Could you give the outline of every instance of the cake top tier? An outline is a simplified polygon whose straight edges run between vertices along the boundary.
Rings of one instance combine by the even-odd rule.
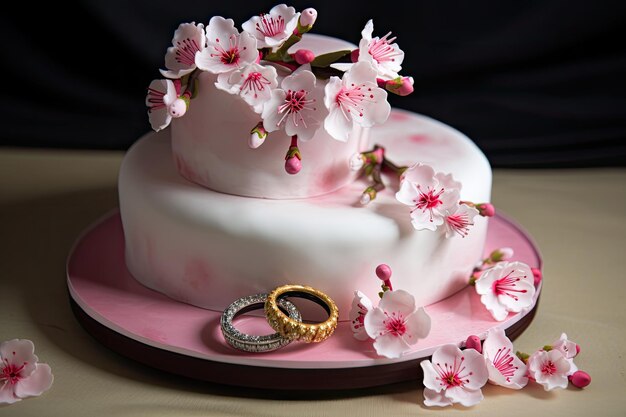
[[[319,131],[339,142],[349,142],[351,134],[385,122],[390,114],[387,92],[406,96],[413,91],[413,79],[399,75],[404,54],[390,34],[380,37],[373,36],[374,26],[371,20],[365,24],[358,47],[338,41],[336,49],[320,53],[301,42],[305,33],[310,32],[317,18],[317,12],[311,7],[300,12],[281,3],[265,13],[252,17],[241,25],[242,31],[237,28],[234,21],[220,16],[213,16],[207,25],[193,22],[180,24],[165,55],[165,69],[160,72],[165,78],[151,81],[146,99],[151,126],[156,131],[166,128],[173,119],[185,117],[198,95],[201,72],[213,74],[215,79],[211,87],[225,92],[244,102],[256,116],[257,121],[246,128],[251,130],[247,137],[248,145],[254,149],[260,147],[272,132],[278,132],[291,138],[285,159],[285,172],[296,175],[302,168],[302,153],[297,143],[312,140]],[[329,147],[328,142],[320,140],[314,146]],[[246,117],[242,117],[242,122],[249,123]]]

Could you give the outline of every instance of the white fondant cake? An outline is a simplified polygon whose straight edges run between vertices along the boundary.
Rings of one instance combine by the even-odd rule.
[[[355,288],[373,295],[380,290],[380,283],[373,274],[376,264],[385,263],[392,266],[394,286],[413,293],[418,305],[427,305],[447,297],[465,286],[474,265],[481,257],[486,236],[487,218],[477,217],[468,237],[446,238],[441,231],[414,231],[406,208],[394,199],[395,188],[381,191],[376,200],[364,207],[358,204],[358,199],[366,184],[360,180],[333,193],[314,198],[294,200],[269,200],[235,196],[212,191],[183,179],[177,172],[171,157],[170,133],[166,131],[146,135],[130,149],[122,165],[119,181],[120,205],[126,240],[126,258],[128,267],[135,278],[145,285],[178,300],[220,312],[238,297],[269,291],[278,286],[290,283],[309,285],[327,293],[338,304],[341,320],[347,320]],[[449,172],[463,184],[461,199],[473,201],[489,201],[491,188],[491,169],[485,157],[469,139],[457,131],[431,119],[406,112],[394,111],[387,124],[372,128],[372,142],[385,146],[389,157],[399,163],[409,164],[417,160],[434,167],[436,171]]]
[[[347,320],[355,289],[374,295],[381,287],[373,272],[378,264],[388,264],[393,270],[393,287],[410,292],[419,306],[437,302],[464,287],[483,251],[488,222],[472,204],[490,201],[491,169],[482,152],[463,134],[432,119],[401,111],[390,112],[387,94],[407,95],[413,91],[413,79],[399,75],[404,54],[390,36],[373,37],[373,22],[366,23],[359,46],[323,36],[306,34],[315,22],[316,12],[310,8],[298,13],[292,8],[281,5],[244,23],[241,33],[230,19],[214,16],[207,25],[192,23],[180,24],[165,58],[164,79],[151,82],[146,100],[151,124],[157,133],[146,135],[130,149],[122,165],[119,181],[120,205],[125,237],[127,268],[140,283],[183,302],[220,312],[239,297],[270,291],[283,284],[306,284],[329,295],[339,307],[341,320]]]

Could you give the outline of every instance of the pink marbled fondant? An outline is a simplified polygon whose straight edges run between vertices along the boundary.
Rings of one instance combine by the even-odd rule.
[[[187,262],[184,268],[184,272],[182,277],[182,281],[195,291],[206,291],[213,281],[211,277],[212,277],[211,269],[207,262],[201,258],[195,258],[197,259],[192,259]]]
[[[432,140],[426,135],[417,133],[419,134],[412,134],[408,136],[408,140],[412,142],[424,144],[424,143],[428,143]]]

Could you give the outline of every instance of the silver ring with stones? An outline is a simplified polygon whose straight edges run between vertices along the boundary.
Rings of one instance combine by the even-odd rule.
[[[267,292],[254,295],[243,297],[233,302],[223,313],[220,320],[220,325],[222,333],[228,344],[237,349],[249,352],[267,352],[275,350],[285,346],[292,341],[284,337],[277,333],[259,336],[246,334],[236,329],[233,323],[234,318],[249,311],[263,309],[268,296]],[[302,319],[300,313],[294,304],[285,299],[279,299],[279,307],[292,319],[300,322]]]

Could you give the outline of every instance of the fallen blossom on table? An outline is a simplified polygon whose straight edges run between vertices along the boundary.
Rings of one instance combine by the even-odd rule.
[[[488,332],[482,348],[489,373],[489,382],[493,384],[502,386],[513,389],[520,389],[527,385],[528,381],[526,364],[516,356],[512,343],[506,336],[504,330],[500,329],[492,329]]]
[[[14,339],[0,343],[0,404],[4,403],[11,404],[24,398],[40,395],[51,387],[53,381],[53,377],[50,366],[44,363],[38,363],[38,358],[34,353],[34,345],[31,340],[21,339]]]
[[[484,398],[481,389],[487,382],[489,375],[484,357],[474,349],[467,349],[462,351],[454,345],[449,344],[441,347],[435,351],[432,357],[432,362],[424,359],[421,363],[424,375],[424,405],[429,406],[437,406],[441,407],[458,403],[464,406],[469,407],[477,404]]]

